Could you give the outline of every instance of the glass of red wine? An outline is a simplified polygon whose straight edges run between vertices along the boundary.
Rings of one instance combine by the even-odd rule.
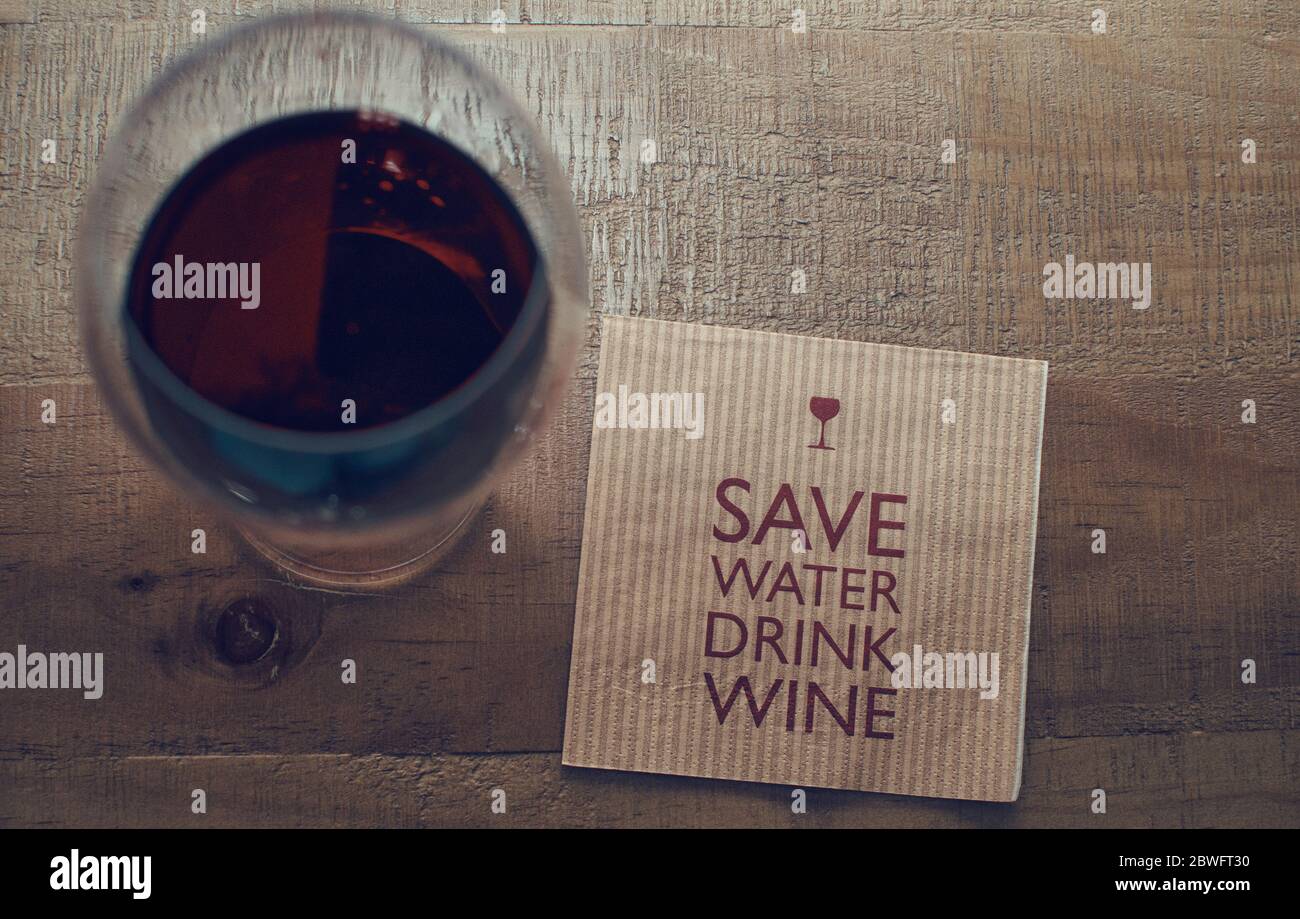
[[[106,150],[81,224],[76,290],[87,353],[106,401],[132,441],[188,494],[224,512],[266,557],[300,578],[344,588],[403,580],[430,566],[453,542],[501,476],[541,429],[572,376],[589,309],[583,243],[569,184],[532,120],[470,56],[422,30],[372,16],[314,12],[266,19],[209,40],[156,79],[118,127]]]

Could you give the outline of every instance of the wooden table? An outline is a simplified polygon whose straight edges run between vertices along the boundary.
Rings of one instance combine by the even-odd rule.
[[[374,5],[458,40],[516,89],[566,164],[587,233],[594,313],[575,387],[539,452],[521,465],[465,541],[433,574],[392,593],[359,596],[292,586],[128,450],[98,396],[79,347],[71,293],[72,258],[82,197],[126,103],[167,63],[194,43],[187,2],[0,0],[0,649],[102,650],[108,671],[102,700],[65,692],[0,691],[0,825],[352,825],[1293,826],[1300,822],[1300,354],[1300,7],[1290,0],[1125,2],[804,2],[808,31],[796,34],[784,4],[619,0],[507,3],[504,35],[487,28],[496,2],[389,0]],[[627,314],[1051,360],[1034,590],[1024,789],[1013,806],[811,790],[807,815],[792,815],[787,787],[575,770],[559,765],[600,313]],[[1153,303],[1044,299],[1043,266],[1068,254],[1088,260],[1152,262]],[[280,639],[265,660],[237,667],[217,653],[213,618],[243,596],[256,596],[275,615]],[[205,0],[208,35],[290,3]],[[208,528],[208,554],[190,553],[192,528]],[[507,530],[509,554],[491,554],[488,533]],[[1106,34],[1092,32],[1092,6],[1109,10]],[[340,682],[342,659],[357,661],[357,685]],[[1107,790],[1107,814],[1091,813],[1092,789]],[[507,814],[489,812],[494,788],[507,791]],[[42,400],[56,400],[57,423],[40,423]],[[40,162],[43,138],[57,140],[56,163]],[[191,791],[206,791],[207,814],[192,814]],[[640,162],[641,141],[656,142],[658,162]],[[1106,529],[1107,553],[1092,553],[1093,529]],[[794,269],[806,272],[807,293],[790,293]],[[1256,661],[1257,683],[1240,679],[1245,658]],[[1257,162],[1243,163],[1243,139],[1255,141]],[[1243,400],[1254,400],[1258,420],[1243,424]]]

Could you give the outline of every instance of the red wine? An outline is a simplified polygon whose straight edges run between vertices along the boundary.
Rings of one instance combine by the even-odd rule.
[[[125,309],[128,356],[153,426],[202,487],[232,492],[259,510],[296,524],[317,520],[362,524],[432,506],[451,506],[480,483],[483,470],[511,450],[532,411],[547,354],[550,295],[543,261],[522,217],[504,190],[460,149],[421,128],[385,117],[330,110],[289,117],[259,126],[213,149],[180,178],[143,232],[129,280]]]
[[[303,431],[355,431],[399,420],[454,392],[494,355],[513,325],[533,282],[537,253],[523,221],[504,192],[480,167],[445,140],[404,122],[352,112],[320,112],[277,120],[250,131],[211,151],[175,185],[144,234],[132,275],[128,308],[146,343],[181,382],[212,403],[260,424]]]

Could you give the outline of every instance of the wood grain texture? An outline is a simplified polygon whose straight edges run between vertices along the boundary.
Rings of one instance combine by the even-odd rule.
[[[1104,37],[1089,33],[1087,9],[1074,3],[808,3],[809,32],[792,34],[785,7],[714,2],[557,2],[502,5],[511,24],[501,36],[485,27],[495,3],[386,2],[369,5],[453,36],[500,75],[538,119],[569,173],[589,242],[590,282],[596,311],[1050,360],[1031,635],[1025,787],[1012,808],[818,791],[808,818],[829,825],[1094,825],[1086,793],[1107,787],[1113,825],[1294,825],[1300,823],[1296,731],[1300,726],[1300,431],[1297,53],[1300,7],[1282,0],[1124,4]],[[70,280],[78,213],[104,144],[132,96],[191,43],[187,4],[82,2],[0,4],[0,647],[92,648],[106,653],[109,692],[93,703],[51,692],[0,696],[0,824],[189,824],[188,789],[208,783],[212,825],[488,824],[485,789],[504,784],[515,824],[618,825],[790,823],[788,796],[781,788],[565,769],[558,766],[594,386],[596,323],[572,393],[537,454],[517,470],[463,545],[433,575],[384,596],[348,596],[288,586],[218,521],[207,520],[125,448],[94,389],[79,349]],[[1041,267],[1069,253],[1082,260],[1152,261],[1155,297],[1144,313],[1117,302],[1043,300]],[[203,626],[228,601],[250,593],[267,599],[292,637],[266,665],[240,672],[217,659]],[[298,3],[209,2],[209,34]],[[192,527],[209,529],[208,555],[189,554]],[[358,686],[339,684],[341,658],[358,660]],[[492,556],[486,534],[507,529],[510,553]],[[39,423],[41,399],[57,399],[58,424]],[[1088,550],[1093,527],[1107,529],[1108,554]],[[1240,683],[1241,659],[1257,661],[1259,683]],[[58,163],[39,162],[45,137],[58,139]],[[1258,163],[1241,163],[1240,140],[1257,140]],[[1258,403],[1258,424],[1240,423],[1242,399]],[[643,139],[657,142],[658,163],[638,162]],[[789,293],[794,268],[807,272],[808,293]],[[940,162],[943,139],[956,140],[957,163]]]
[[[1300,10],[1282,0],[1222,3],[1217,0],[1179,0],[1157,3],[1078,4],[1072,0],[1012,0],[998,4],[963,0],[885,0],[869,4],[856,0],[811,0],[783,3],[750,3],[731,0],[209,0],[201,6],[216,23],[305,8],[366,10],[417,22],[447,24],[487,24],[499,8],[508,24],[537,25],[693,26],[715,28],[790,28],[796,8],[804,12],[809,31],[963,32],[981,31],[1072,34],[1088,30],[1094,8],[1108,11],[1110,33],[1125,32],[1135,35],[1275,39],[1300,34]],[[6,0],[35,10],[41,23],[125,19],[187,22],[195,5],[189,0],[57,0]]]
[[[36,5],[35,0],[0,0],[0,24],[36,23]]]
[[[809,789],[807,814],[792,815],[789,789],[756,784],[574,769],[560,766],[558,754],[438,755],[431,756],[337,755],[170,756],[87,759],[0,761],[0,782],[12,792],[0,801],[0,825],[127,827],[366,827],[375,825],[410,827],[738,827],[1065,827],[1092,828],[1209,826],[1250,828],[1294,826],[1294,784],[1288,780],[1300,766],[1300,731],[1259,731],[1235,734],[1200,734],[1032,741],[1028,744],[1024,793],[1016,805],[917,798]],[[1101,780],[1109,789],[1107,814],[1091,813],[1091,792]],[[191,813],[191,792],[200,787],[207,794],[208,814]],[[492,792],[505,791],[507,812],[491,814]],[[53,808],[47,800],[51,787],[62,790]]]

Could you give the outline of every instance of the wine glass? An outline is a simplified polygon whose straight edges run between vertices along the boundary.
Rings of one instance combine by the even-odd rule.
[[[82,219],[77,253],[76,292],[85,347],[102,394],[131,441],[188,495],[225,514],[263,555],[298,578],[339,587],[363,587],[405,579],[433,564],[544,425],[569,382],[585,332],[589,301],[583,239],[569,184],[534,122],[484,69],[431,33],[394,21],[355,13],[317,12],[270,17],[234,29],[181,58],[151,85],[113,132]],[[349,431],[309,431],[269,425],[232,412],[192,390],[151,352],[125,306],[136,252],[159,206],[198,160],[232,139],[289,116],[346,110],[404,122],[433,134],[473,161],[512,201],[536,248],[536,263],[521,311],[495,351],[468,381],[450,394],[390,423]]]
[[[825,426],[827,422],[838,415],[841,407],[839,399],[830,397],[815,396],[810,399],[809,408],[812,413],[821,423],[821,429],[818,443],[808,446],[815,449],[834,450],[834,447],[830,447],[825,444]]]

